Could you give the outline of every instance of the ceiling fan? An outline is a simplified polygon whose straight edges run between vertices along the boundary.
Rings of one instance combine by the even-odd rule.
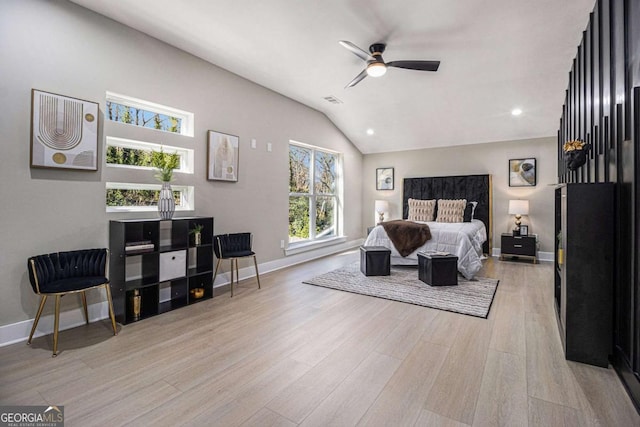
[[[374,43],[369,48],[370,53],[366,52],[354,44],[348,41],[339,41],[339,44],[347,49],[363,60],[367,62],[366,68],[351,81],[345,88],[353,87],[368,76],[375,77],[379,77],[385,74],[387,67],[393,67],[425,71],[437,71],[441,61],[408,60],[394,61],[385,63],[381,55],[385,51],[386,45],[382,43]]]

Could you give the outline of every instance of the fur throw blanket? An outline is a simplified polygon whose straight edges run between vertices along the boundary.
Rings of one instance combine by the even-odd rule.
[[[381,223],[388,236],[401,256],[405,257],[413,252],[431,239],[431,233],[428,225],[416,223],[411,221],[399,220],[386,221]]]

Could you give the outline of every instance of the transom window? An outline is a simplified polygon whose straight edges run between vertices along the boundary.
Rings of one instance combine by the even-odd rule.
[[[194,168],[194,150],[171,146],[163,145],[140,141],[111,137],[107,136],[106,141],[106,164],[110,167],[123,167],[150,170],[154,169],[151,162],[152,154],[153,150],[157,152],[162,151],[168,154],[177,153],[180,159],[178,168],[175,169],[176,172],[193,174]]]
[[[319,240],[339,236],[338,228],[339,190],[341,186],[341,169],[340,154],[304,144],[291,142],[289,148],[289,167],[290,171],[289,192],[289,244],[294,243]]]
[[[194,137],[194,114],[186,111],[140,99],[114,93],[106,92],[106,110],[105,115],[108,120],[162,131],[171,133],[175,133],[187,136]]]
[[[159,194],[161,188],[161,184],[118,183],[106,182],[106,212],[152,211],[157,210],[157,206]],[[194,187],[190,186],[172,185],[172,188],[176,205],[176,211],[194,210]]]

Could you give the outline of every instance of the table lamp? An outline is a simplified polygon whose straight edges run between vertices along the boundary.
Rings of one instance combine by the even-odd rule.
[[[389,202],[385,200],[375,200],[375,209],[379,216],[379,222],[384,222],[384,213],[389,211]]]
[[[515,215],[515,226],[514,232],[519,233],[520,229],[522,215],[529,215],[529,200],[509,200],[509,206],[508,213],[511,215]]]

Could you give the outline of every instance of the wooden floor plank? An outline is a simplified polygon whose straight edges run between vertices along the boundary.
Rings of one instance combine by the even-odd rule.
[[[323,401],[315,409],[300,425],[309,427],[314,426],[322,427],[331,425],[335,426],[354,425],[358,422],[384,387],[401,362],[396,358],[373,352]]]
[[[282,392],[267,404],[268,408],[297,423],[301,422],[361,363],[382,340],[399,324],[400,320],[377,316],[358,326],[357,338],[345,342],[337,348],[305,375]]]
[[[473,426],[519,426],[526,427],[528,422],[528,406],[526,376],[526,365],[524,358],[514,354],[489,350],[476,409],[473,421]]]
[[[264,407],[263,407],[250,418],[241,425],[243,427],[295,427],[297,424]]]
[[[502,289],[496,297],[492,310],[495,310],[495,323],[493,329],[489,347],[493,350],[510,353],[524,357],[526,352],[525,339],[525,328],[524,301],[520,292],[502,292]]]
[[[411,426],[420,415],[427,396],[449,352],[449,348],[421,340],[416,345],[403,361],[373,404],[359,422],[358,426]]]
[[[438,376],[429,394],[425,405],[425,409],[451,419],[467,424],[472,424],[476,407],[476,403],[482,380],[491,333],[491,323],[486,319],[473,318],[466,316],[463,320],[454,342]]]

